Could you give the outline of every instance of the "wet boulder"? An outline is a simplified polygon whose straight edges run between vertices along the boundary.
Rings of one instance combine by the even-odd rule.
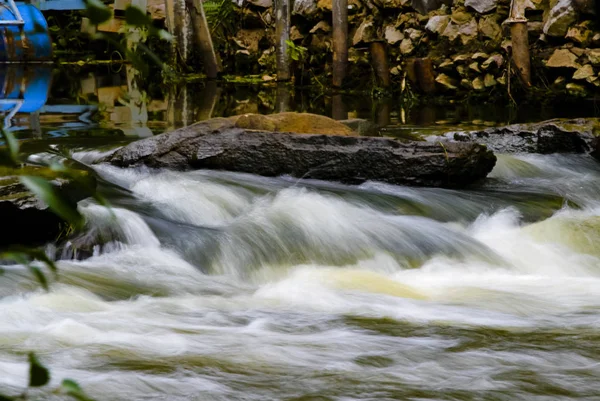
[[[299,178],[309,178],[350,183],[358,183],[373,180],[397,184],[450,187],[464,187],[485,177],[495,165],[495,156],[485,146],[474,143],[446,142],[412,142],[406,143],[387,138],[343,135],[345,131],[317,134],[265,131],[238,127],[235,119],[213,119],[167,133],[135,142],[122,148],[103,160],[116,166],[125,167],[142,165],[182,170],[189,169],[215,169],[251,173],[266,176],[288,175]]]
[[[89,195],[71,180],[58,177],[56,173],[44,168],[25,166],[17,173],[13,168],[0,168],[0,219],[4,228],[0,232],[0,248],[6,247],[10,245],[24,245],[31,246],[40,245],[56,239],[68,227],[68,223],[51,211],[47,205],[20,183],[18,174],[24,174],[40,176],[49,180],[63,201],[67,202],[73,206],[80,200],[85,198]],[[82,176],[89,185],[93,185],[93,178],[83,171]]]
[[[595,136],[600,130],[600,119],[585,119],[564,120],[558,119],[529,124],[519,124],[490,128],[482,131],[460,132],[449,132],[443,135],[446,139],[457,141],[475,142],[484,144],[493,151],[499,153],[537,153],[541,154],[562,153],[585,153],[593,151],[597,141]],[[430,140],[440,140],[437,137]]]

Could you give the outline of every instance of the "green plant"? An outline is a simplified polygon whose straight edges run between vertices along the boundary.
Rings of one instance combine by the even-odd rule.
[[[290,58],[295,62],[303,64],[306,58],[308,49],[305,47],[296,44],[290,40],[286,40],[287,47],[287,51]]]

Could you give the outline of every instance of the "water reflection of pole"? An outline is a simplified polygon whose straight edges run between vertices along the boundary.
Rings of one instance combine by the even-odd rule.
[[[197,44],[201,52],[207,77],[210,79],[216,79],[221,70],[213,44],[210,30],[203,7],[201,0],[186,0],[187,7],[191,16],[194,30],[196,37]]]
[[[208,81],[204,89],[201,94],[201,101],[199,105],[198,116],[198,121],[209,119],[213,117],[214,110],[219,100],[221,93],[222,89],[218,86],[216,81]]]
[[[346,74],[348,58],[348,0],[333,0],[332,6],[333,22],[333,86],[338,88],[342,87]]]
[[[336,120],[345,120],[348,118],[348,114],[347,107],[345,103],[341,94],[337,94],[332,96],[332,118]]]
[[[376,105],[376,122],[379,127],[389,126],[391,120],[390,116],[391,112],[391,99],[387,98],[385,99],[381,99]]]
[[[275,108],[275,112],[279,113],[283,112],[287,112],[289,110],[290,96],[290,86],[282,82],[277,84]]]
[[[288,52],[288,43],[290,35],[290,0],[275,0],[276,35],[278,39],[276,46],[277,78],[278,81],[288,81],[291,79],[289,55]]]

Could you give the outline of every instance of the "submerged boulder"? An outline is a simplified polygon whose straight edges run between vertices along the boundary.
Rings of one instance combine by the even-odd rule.
[[[451,187],[463,187],[485,177],[494,166],[496,158],[485,146],[473,143],[441,142],[432,143],[422,142],[404,143],[388,138],[340,135],[336,133],[322,134],[294,133],[252,130],[236,126],[239,119],[213,119],[184,128],[129,144],[105,159],[109,163],[122,167],[141,165],[179,169],[217,169],[250,173],[267,176],[289,175],[300,178],[309,178],[353,183],[374,180],[397,184]]]

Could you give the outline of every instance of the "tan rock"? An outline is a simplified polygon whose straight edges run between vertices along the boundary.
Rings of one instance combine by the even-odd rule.
[[[494,67],[500,68],[503,66],[504,62],[504,58],[502,55],[498,54],[494,54],[481,64],[481,68],[485,70],[487,70],[490,68],[496,66]]]
[[[369,43],[375,41],[377,38],[377,34],[375,24],[373,18],[369,16],[369,18],[364,19],[358,28],[353,37],[353,45],[356,45],[360,43]]]
[[[480,18],[478,25],[478,29],[481,34],[485,37],[491,39],[495,41],[500,39],[502,36],[502,31],[501,27],[498,22],[498,16],[495,14],[491,14]]]
[[[325,116],[306,113],[285,112],[287,113],[271,114],[273,115],[246,114],[229,118],[235,122],[236,127],[250,130],[280,132],[287,132],[305,134],[336,135],[351,136],[357,134],[345,125]]]
[[[290,40],[294,41],[303,39],[305,37],[299,30],[296,26],[292,26],[290,32]]]
[[[595,66],[600,65],[600,49],[589,49],[587,53],[587,57],[591,64]]]
[[[576,96],[582,96],[582,97],[587,95],[587,92],[585,86],[579,84],[573,83],[569,83],[566,85],[566,89],[569,94]]]
[[[476,72],[480,73],[481,71],[477,62],[472,62],[474,63],[469,64],[469,69]]]
[[[493,87],[493,86],[497,85],[497,82],[493,75],[489,73],[487,73],[484,78],[484,86],[487,88]]]
[[[411,28],[407,28],[404,33],[405,33],[405,35],[409,37],[413,42],[417,42],[423,35],[424,34],[423,31],[417,29]]]
[[[577,56],[571,52],[567,49],[556,49],[546,64],[547,67],[556,68],[573,68],[577,69],[581,67],[577,62]]]
[[[584,27],[578,26],[574,26],[569,28],[566,34],[566,39],[572,40],[572,41],[585,46],[591,41],[593,33],[592,31]]]
[[[328,33],[332,31],[332,29],[328,22],[324,21],[321,21],[315,25],[310,31],[311,35],[312,34],[319,32],[324,33]]]
[[[400,47],[400,51],[403,55],[407,55],[411,54],[414,50],[414,46],[412,42],[409,38],[406,38],[401,41]]]
[[[435,80],[439,85],[445,89],[449,90],[453,90],[457,89],[456,82],[456,81],[451,78],[447,75],[443,73],[437,76]]]
[[[472,82],[472,88],[478,91],[483,91],[485,88],[484,82],[482,78],[480,77],[476,77]]]
[[[461,86],[467,89],[473,89],[473,85],[471,81],[469,79],[463,78],[460,83]]]
[[[461,62],[466,61],[471,59],[471,55],[467,54],[460,54],[456,56],[454,56],[452,60],[455,62]]]
[[[486,59],[490,56],[489,55],[483,52],[477,52],[471,56],[471,59],[474,60],[479,60]]]
[[[582,80],[586,79],[595,75],[592,65],[587,64],[580,68],[574,73],[572,78],[575,80]]]
[[[404,34],[392,25],[390,25],[385,28],[384,36],[386,40],[390,45],[394,45],[404,39]]]
[[[438,69],[442,70],[449,71],[453,70],[454,66],[454,62],[450,59],[445,59],[438,67]]]

